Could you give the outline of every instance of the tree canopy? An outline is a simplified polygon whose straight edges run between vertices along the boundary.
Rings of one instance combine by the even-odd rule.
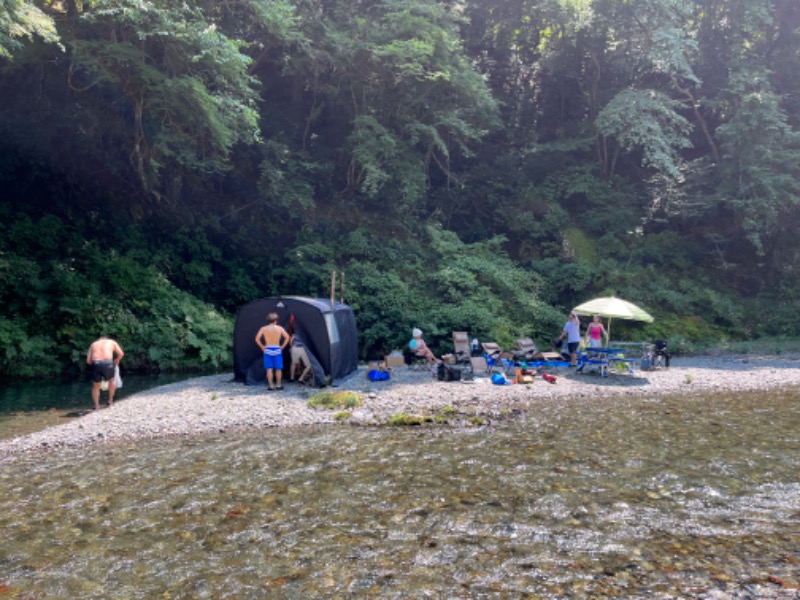
[[[347,272],[347,300],[356,308],[365,359],[403,345],[413,324],[426,328],[444,351],[454,328],[507,343],[522,333],[549,340],[567,310],[591,296],[614,293],[646,305],[657,321],[631,330],[630,335],[669,337],[680,343],[712,338],[799,334],[793,306],[800,294],[800,245],[794,232],[800,213],[800,4],[787,0],[235,0],[228,2],[157,0],[0,0],[0,215],[1,372],[21,376],[20,359],[39,364],[34,371],[61,371],[101,328],[127,339],[141,369],[225,365],[231,314],[244,302],[270,294],[327,295],[331,269]],[[66,350],[38,362],[54,342]]]

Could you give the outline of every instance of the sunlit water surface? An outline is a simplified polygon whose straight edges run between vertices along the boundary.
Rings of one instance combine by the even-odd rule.
[[[662,399],[626,398],[544,404],[527,418],[491,428],[469,430],[329,427],[174,440],[66,451],[0,464],[0,595],[30,598],[307,598],[312,597],[437,598],[525,597],[557,598],[796,597],[800,569],[800,392]]]

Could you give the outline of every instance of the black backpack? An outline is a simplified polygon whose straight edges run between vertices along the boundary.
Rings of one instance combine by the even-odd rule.
[[[446,382],[451,381],[460,381],[462,372],[456,367],[445,365],[444,363],[440,363],[437,368],[437,380]]]

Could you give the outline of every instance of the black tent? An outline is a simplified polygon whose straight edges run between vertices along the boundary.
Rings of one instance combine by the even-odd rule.
[[[352,309],[347,305],[327,300],[292,296],[263,298],[244,305],[238,310],[233,337],[234,378],[238,381],[243,381],[249,385],[266,383],[261,351],[255,341],[258,330],[267,323],[267,315],[272,312],[278,313],[278,324],[288,330],[292,319],[295,331],[304,342],[311,363],[315,385],[324,386],[328,376],[331,384],[356,371],[358,350],[355,320]],[[284,358],[284,363],[287,373],[290,363],[289,346],[286,347]]]

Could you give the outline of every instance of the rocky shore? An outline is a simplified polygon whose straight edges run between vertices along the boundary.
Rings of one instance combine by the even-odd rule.
[[[594,401],[621,396],[649,399],[667,395],[746,391],[764,391],[800,385],[800,356],[706,355],[675,358],[669,369],[611,374],[605,378],[594,372],[580,373],[568,368],[549,370],[558,378],[552,385],[537,375],[532,384],[499,386],[492,384],[488,376],[478,376],[471,382],[437,382],[427,370],[394,369],[390,381],[370,382],[364,367],[338,386],[324,391],[353,391],[363,396],[363,405],[349,412],[309,407],[308,398],[321,391],[287,381],[283,391],[268,391],[266,386],[246,386],[233,380],[230,374],[207,376],[167,385],[128,397],[123,392],[113,406],[88,413],[67,423],[23,436],[0,441],[0,462],[24,453],[100,443],[129,442],[133,440],[284,427],[328,424],[374,426],[387,424],[396,415],[412,415],[457,426],[484,425],[536,409],[539,403]]]

